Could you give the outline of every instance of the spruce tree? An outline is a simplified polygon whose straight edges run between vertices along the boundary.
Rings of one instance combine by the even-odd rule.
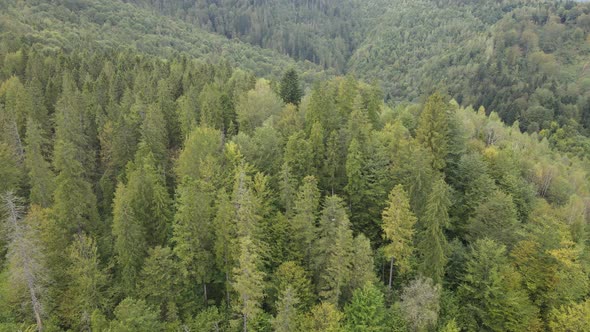
[[[436,284],[440,284],[444,275],[444,270],[447,259],[446,251],[447,243],[443,230],[449,226],[448,210],[450,206],[450,202],[448,190],[448,186],[441,177],[434,183],[432,191],[429,195],[423,219],[421,222],[421,230],[418,237],[418,253],[420,257],[420,265],[419,270],[424,276],[432,279]]]
[[[298,75],[295,69],[288,69],[284,74],[281,80],[280,85],[280,95],[284,102],[292,104],[298,106],[300,102],[303,95],[303,92],[301,88]]]
[[[288,286],[279,296],[279,299],[277,307],[277,314],[272,323],[275,332],[295,332],[300,331],[300,320],[299,305],[300,303],[295,291],[292,287]]]
[[[350,278],[351,257],[353,242],[352,231],[350,228],[350,223],[341,199],[337,196],[329,196],[325,200],[319,224],[317,239],[314,245],[314,263],[315,281],[320,299],[337,305],[343,290]]]
[[[30,187],[30,197],[29,199],[32,204],[37,204],[43,207],[49,207],[52,202],[52,197],[55,186],[55,177],[45,156],[44,151],[46,145],[41,126],[35,121],[30,118],[27,127],[28,127],[26,141],[25,162],[28,172]]]
[[[79,330],[89,330],[91,326],[90,318],[93,312],[98,309],[103,309],[107,303],[107,296],[106,292],[108,284],[108,275],[102,268],[98,251],[97,245],[93,238],[83,234],[79,234],[75,239],[69,249],[69,256],[70,264],[67,273],[70,282],[67,292],[67,300],[63,304],[69,312],[69,318],[73,327]]]
[[[352,332],[371,332],[386,331],[385,318],[386,320],[386,311],[383,294],[371,283],[367,283],[363,287],[356,290],[353,295],[351,302],[345,306],[344,310],[346,317],[345,324],[347,328],[346,330]]]
[[[416,138],[429,152],[432,158],[431,165],[434,170],[442,170],[446,165],[446,159],[448,152],[448,113],[447,115],[448,106],[440,93],[436,93],[429,97],[420,116],[418,127],[416,131]]]
[[[411,211],[408,197],[402,185],[398,185],[392,189],[389,195],[388,206],[383,212],[382,221],[383,236],[388,242],[384,248],[385,256],[390,259],[390,266],[388,286],[391,290],[392,284],[394,263],[396,265],[399,274],[404,274],[410,271],[410,260],[413,250],[414,225],[417,219]]]
[[[118,276],[123,293],[131,294],[134,292],[137,279],[145,256],[147,252],[147,243],[144,229],[141,221],[136,214],[133,207],[132,197],[129,193],[129,189],[124,184],[120,183],[117,188],[115,195],[113,206],[113,228],[112,232],[114,237],[114,250]]]
[[[294,215],[291,221],[291,226],[293,245],[297,259],[309,270],[311,261],[312,246],[316,233],[316,223],[320,201],[320,193],[317,187],[317,181],[315,177],[310,176],[305,177],[297,195],[294,205]]]
[[[260,257],[257,253],[259,250],[248,234],[240,238],[240,253],[237,266],[233,270],[234,277],[233,288],[238,295],[236,303],[234,305],[235,311],[239,313],[242,317],[242,331],[247,332],[251,324],[262,311],[261,306],[264,295],[264,274],[259,267],[260,261]]]

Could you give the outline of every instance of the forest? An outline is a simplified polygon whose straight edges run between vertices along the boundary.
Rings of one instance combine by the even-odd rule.
[[[590,331],[590,3],[565,1],[379,0],[221,0],[171,1],[71,0],[8,0],[0,2],[0,331],[327,332]]]

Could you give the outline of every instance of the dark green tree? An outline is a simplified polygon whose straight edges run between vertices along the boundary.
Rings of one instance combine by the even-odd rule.
[[[303,93],[299,79],[298,75],[295,69],[288,69],[284,74],[281,80],[280,85],[280,95],[284,102],[293,104],[298,106],[301,100]]]

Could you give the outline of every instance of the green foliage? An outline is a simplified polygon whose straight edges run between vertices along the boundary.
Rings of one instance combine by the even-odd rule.
[[[585,302],[577,303],[567,306],[560,307],[559,309],[554,309],[551,313],[551,320],[549,324],[551,331],[581,331],[588,327],[590,323],[590,303],[587,299]]]
[[[354,292],[350,303],[345,307],[344,311],[346,316],[345,325],[347,331],[386,331],[385,324],[386,312],[383,295],[373,284],[369,282]]]
[[[104,308],[108,305],[106,292],[109,279],[106,271],[102,268],[96,242],[90,237],[83,235],[79,235],[74,240],[69,250],[70,267],[67,272],[70,282],[67,292],[67,302],[62,303],[71,314],[71,325],[81,330],[85,330],[91,328],[91,316],[94,311]]]
[[[154,309],[150,307],[142,300],[136,300],[131,298],[127,298],[118,304],[114,311],[115,318],[116,319],[110,322],[110,330],[116,332],[147,331],[162,331],[162,325],[158,320],[158,314]]]
[[[418,250],[421,254],[420,270],[424,276],[430,278],[437,284],[441,282],[444,275],[444,271],[447,260],[447,241],[444,235],[443,231],[449,224],[448,210],[450,206],[448,190],[448,186],[442,178],[436,181],[428,198],[424,218],[421,222],[422,229],[418,236]]]
[[[414,250],[413,246],[414,226],[417,220],[410,208],[409,200],[407,194],[402,185],[398,185],[392,189],[389,195],[388,207],[383,212],[383,222],[382,226],[383,230],[383,237],[390,242],[385,246],[384,251],[387,258],[391,259],[391,263],[396,265],[400,274],[408,273],[411,267],[410,263],[410,259]],[[391,275],[390,277],[389,287],[391,287]]]
[[[298,106],[301,100],[303,93],[301,89],[298,75],[295,69],[288,69],[284,74],[281,80],[280,85],[280,95],[284,102],[292,104]]]
[[[519,331],[525,329],[533,329],[537,322],[538,309],[531,304],[529,298],[522,288],[521,283],[521,275],[510,266],[507,260],[505,247],[489,239],[476,240],[466,264],[466,270],[463,278],[464,282],[459,288],[458,293],[467,310],[463,312],[462,322],[470,329],[479,329],[483,328],[495,331]]]
[[[314,248],[314,271],[318,294],[322,300],[334,304],[339,302],[343,288],[350,279],[350,270],[353,239],[350,223],[345,211],[342,200],[337,196],[328,196],[325,200],[319,224],[318,236]]]
[[[3,2],[0,41],[0,190],[11,190],[23,198],[21,233],[2,227],[5,236],[0,241],[0,329],[23,330],[42,324],[44,331],[84,330],[311,331],[378,330],[388,331],[463,330],[534,331],[582,328],[590,283],[587,222],[589,101],[585,79],[590,8],[587,4],[566,2],[389,1],[218,1],[66,1],[49,3],[29,0]],[[310,62],[298,62],[244,42],[266,47]],[[354,79],[353,75],[371,80],[371,85]],[[349,74],[330,79],[334,72]]]

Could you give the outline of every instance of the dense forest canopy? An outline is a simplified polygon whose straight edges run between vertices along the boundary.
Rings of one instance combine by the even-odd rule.
[[[217,1],[9,0],[0,2],[0,310],[0,331],[347,331],[588,331],[590,318],[590,5],[571,1],[347,0],[221,0]]]

